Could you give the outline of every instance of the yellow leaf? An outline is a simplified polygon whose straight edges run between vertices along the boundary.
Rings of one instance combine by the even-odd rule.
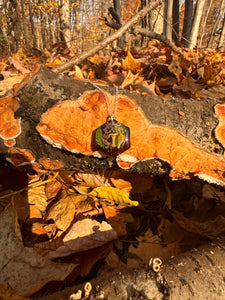
[[[63,62],[58,58],[56,58],[53,63],[56,64],[61,64]]]
[[[97,197],[106,199],[111,200],[115,202],[124,203],[129,204],[133,206],[138,206],[139,203],[137,201],[133,201],[129,199],[129,193],[126,192],[117,188],[105,186],[101,186],[103,187],[98,187],[92,190],[92,192],[90,192],[90,195]]]
[[[141,67],[142,65],[141,63],[136,61],[130,52],[129,50],[127,53],[127,55],[122,65],[122,68],[125,70],[130,70],[134,73],[137,73],[141,71]]]
[[[127,75],[122,84],[121,83],[121,87],[125,88],[125,87],[135,83],[135,82],[139,76],[139,74],[134,74],[129,70]]]
[[[76,65],[75,66],[75,77],[74,75],[75,78],[84,79],[82,70]]]

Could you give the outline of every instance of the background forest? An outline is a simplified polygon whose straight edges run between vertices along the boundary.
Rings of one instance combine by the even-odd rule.
[[[136,0],[132,1],[124,0],[121,1],[117,0],[48,0],[1,0],[0,5],[0,51],[2,56],[11,53],[15,53],[21,47],[37,49],[42,50],[46,48],[51,50],[54,44],[62,42],[70,48],[73,52],[78,54],[90,49],[121,26],[147,4],[151,0]],[[225,32],[225,0],[188,0],[184,1],[174,0],[167,0],[158,8],[149,13],[145,18],[140,21],[138,26],[149,31],[165,35],[168,39],[178,44],[190,48],[198,47],[200,48],[205,47],[221,49],[223,47]],[[117,42],[117,46],[129,49],[135,46],[147,47],[149,39],[139,35],[134,36],[129,33]],[[115,42],[112,46],[116,46]]]

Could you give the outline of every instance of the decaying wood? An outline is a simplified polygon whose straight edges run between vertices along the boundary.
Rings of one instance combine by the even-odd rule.
[[[79,64],[89,57],[93,55],[99,51],[100,50],[104,48],[109,44],[116,40],[120,37],[131,27],[140,19],[142,18],[148,13],[162,3],[162,1],[158,0],[154,0],[149,3],[145,8],[141,10],[117,31],[112,35],[108,37],[101,42],[95,47],[88,51],[76,57],[65,63],[54,68],[55,73],[56,72],[61,72],[77,64]]]
[[[100,294],[104,295],[104,299],[113,300],[133,299],[180,300],[187,300],[191,299],[196,300],[203,300],[207,299],[214,300],[221,300],[225,298],[225,287],[224,283],[225,269],[225,262],[224,258],[225,252],[225,237],[220,237],[216,241],[172,258],[163,263],[158,273],[153,272],[149,267],[127,271],[113,270],[102,271],[96,279],[91,280],[92,288],[92,299],[97,299]],[[84,283],[69,288],[63,291],[37,298],[41,300],[66,299],[72,294],[84,289]]]
[[[132,103],[138,107],[139,114],[143,121],[137,119],[125,108],[118,106],[118,113],[122,117],[124,110],[129,116],[129,122],[136,121],[137,123],[132,130],[139,130],[139,121],[155,125],[151,128],[151,144],[142,144],[141,139],[139,144],[132,146],[128,153],[135,155],[135,151],[139,151],[139,159],[144,161],[134,165],[130,170],[144,173],[161,174],[169,171],[171,168],[167,157],[160,154],[165,149],[169,156],[171,151],[173,155],[183,157],[187,160],[184,164],[187,164],[205,160],[205,169],[209,168],[209,171],[201,169],[200,171],[205,171],[209,176],[211,171],[215,173],[215,178],[218,171],[220,178],[224,171],[224,160],[222,156],[223,148],[214,136],[214,130],[218,123],[218,120],[214,113],[214,107],[219,101],[203,99],[193,102],[195,100],[189,99],[179,99],[171,98],[166,101],[161,97],[152,95],[150,96],[143,96],[137,93],[132,93],[121,88],[118,93],[132,99]],[[87,91],[96,90],[91,84],[85,81],[70,79],[57,74],[43,67],[39,67],[34,73],[29,75],[15,91],[15,93],[19,99],[19,107],[14,114],[21,119],[21,123],[22,133],[15,139],[16,143],[15,147],[30,150],[37,161],[43,157],[61,161],[65,167],[87,169],[116,167],[115,159],[109,156],[105,158],[98,158],[71,153],[71,152],[53,147],[42,138],[36,128],[40,122],[42,114],[60,101],[68,100],[76,100]],[[1,162],[3,163],[9,148],[5,145],[11,140],[4,141],[0,138],[0,144]],[[113,86],[102,86],[101,88],[109,93],[113,96],[116,92]],[[146,148],[149,148],[149,155],[153,157],[150,161],[146,161],[148,153],[143,156],[141,151],[146,152]],[[192,172],[195,173],[196,169],[188,169],[188,166],[184,166],[184,175]],[[170,148],[171,142],[178,138],[180,140],[174,149]],[[158,138],[162,139],[158,149],[152,143]],[[94,121],[98,114],[93,112],[92,120]],[[76,120],[78,129],[81,127],[78,120]],[[104,110],[107,106],[102,102]],[[91,125],[85,124],[86,128]],[[146,143],[145,137],[142,142]],[[189,146],[186,148],[186,141]],[[138,135],[142,136],[142,131]],[[158,136],[154,137],[154,134],[158,134]],[[65,119],[70,116],[64,116]],[[63,110],[61,114],[63,117]],[[189,153],[182,153],[185,151]]]

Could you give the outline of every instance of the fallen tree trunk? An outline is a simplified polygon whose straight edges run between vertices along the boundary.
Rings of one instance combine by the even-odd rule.
[[[171,299],[176,300],[181,299],[186,300],[190,299],[197,300],[210,299],[214,300],[225,299],[225,293],[224,281],[225,271],[224,259],[225,249],[225,237],[220,237],[216,241],[172,258],[164,262],[160,270],[157,274],[148,268],[137,269],[128,271],[112,270],[102,271],[95,280],[91,280],[92,288],[91,296],[93,296],[92,299],[97,299],[100,294],[104,295],[104,299],[116,299],[120,300],[125,299],[154,299],[158,300],[163,299]],[[71,294],[76,293],[79,289],[83,290],[84,284],[79,284],[48,296],[37,298],[41,300],[62,299],[67,299]]]
[[[93,134],[96,128],[106,122],[108,115],[106,102],[102,92],[97,90],[90,82],[79,80],[70,79],[57,74],[43,67],[37,66],[35,70],[24,79],[14,90],[14,94],[8,97],[12,100],[7,99],[7,103],[12,103],[10,109],[15,112],[16,119],[12,125],[8,120],[9,131],[16,127],[15,122],[21,118],[21,133],[19,128],[13,138],[13,134],[7,136],[7,126],[5,126],[3,139],[0,139],[0,145],[1,161],[3,162],[8,152],[8,161],[14,156],[23,154],[17,154],[10,149],[18,148],[30,150],[37,161],[44,157],[61,161],[63,167],[88,169],[118,167],[144,173],[161,174],[170,171],[170,175],[173,179],[190,178],[196,175],[209,181],[224,184],[225,161],[222,155],[224,147],[215,139],[214,130],[218,123],[218,119],[215,115],[214,108],[218,101],[211,99],[202,99],[197,101],[190,99],[179,99],[171,98],[166,101],[161,97],[152,95],[146,96],[119,88],[118,106],[116,119],[130,127],[131,133],[131,148],[115,157],[102,153],[96,155],[96,150],[92,144]],[[100,86],[106,92],[113,112],[115,96],[115,88],[111,86]],[[13,141],[17,141],[14,148],[9,147]],[[32,158],[27,157],[28,163],[32,162]],[[19,105],[14,103],[19,98]],[[53,125],[49,123],[54,118]]]

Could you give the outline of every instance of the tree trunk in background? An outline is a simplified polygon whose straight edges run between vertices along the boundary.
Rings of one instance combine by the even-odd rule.
[[[72,9],[73,13],[73,20],[72,22],[73,26],[72,39],[75,39],[75,41],[73,45],[77,48],[78,48],[78,38],[80,34],[80,30],[79,23],[80,22],[79,15],[79,11],[78,6],[74,6]]]
[[[185,47],[187,47],[189,43],[189,39],[191,30],[191,26],[193,11],[193,0],[186,0],[185,3],[185,12],[183,26],[181,42]]]
[[[29,6],[28,4],[29,10],[29,16],[31,28],[33,43],[33,47],[36,48],[37,48],[37,41],[34,25],[33,18],[33,14],[31,4],[31,0],[29,0]]]
[[[198,33],[199,29],[199,27],[202,15],[205,2],[205,0],[198,0],[196,4],[194,16],[192,25],[191,30],[189,42],[189,48],[192,49],[196,46]]]
[[[7,45],[7,40],[4,33],[4,25],[1,23],[4,23],[0,21],[0,35],[1,39],[0,48],[0,55],[3,56],[6,54],[6,49],[8,48]]]
[[[218,49],[219,49],[224,45],[225,35],[225,15],[224,13],[223,21],[222,30],[220,35],[220,39],[218,45]],[[225,50],[225,47],[224,48]]]
[[[47,38],[50,44],[52,44],[56,42],[54,38],[55,38],[55,33],[54,35],[55,31],[54,33],[53,28],[51,21],[52,19],[52,15],[50,19],[49,15],[47,18],[48,25],[49,23],[49,28],[47,33],[48,37]]]
[[[147,24],[147,22],[146,15],[142,20],[141,18],[140,24],[141,22],[141,27],[144,28],[146,28]],[[143,9],[146,5],[146,1],[148,0],[141,0],[141,9]],[[141,36],[141,45],[143,48],[145,41],[145,37],[143,36]]]
[[[41,35],[42,45],[42,49],[45,49],[47,47],[46,36],[46,17],[42,10],[40,10],[39,13],[40,22],[41,30]],[[41,4],[41,1],[39,0],[38,3]]]
[[[61,41],[65,42],[69,48],[70,45],[69,43],[71,40],[71,34],[70,15],[70,1],[68,0],[59,0],[59,11],[60,29],[60,35]]]
[[[165,20],[164,19],[165,25],[165,35],[171,42],[172,40],[172,25],[173,9],[173,0],[167,0],[166,3]]]
[[[179,0],[173,0],[173,25],[172,38],[175,43],[178,42],[179,38]]]
[[[214,0],[210,0],[210,2],[208,6],[205,6],[205,10],[204,8],[205,13],[203,13],[203,19],[201,31],[201,35],[199,43],[199,47],[201,48],[202,47],[202,43],[205,33],[205,28],[206,22],[208,18],[209,12],[210,12],[213,1]]]
[[[82,53],[84,49],[84,0],[80,0],[80,9],[79,13],[81,17],[80,18],[80,40],[81,46],[79,47],[80,49],[80,53]]]
[[[9,44],[9,48],[11,53],[15,53],[18,50],[22,43],[22,38],[21,18],[20,9],[17,1],[15,0],[9,0],[3,2],[3,5],[5,12],[7,20],[6,31],[7,39]]]
[[[218,16],[215,23],[214,24],[211,32],[209,41],[208,42],[207,47],[212,47],[213,45],[213,41],[214,35],[222,19],[222,17],[224,13],[224,8],[225,0],[222,0],[220,7],[217,14]]]
[[[21,6],[22,16],[22,22],[23,34],[26,48],[29,48],[28,36],[27,32],[27,28],[25,14],[24,5],[23,0],[20,1]]]
[[[152,10],[149,14],[150,16],[150,31],[157,32],[155,33],[161,34],[163,33],[163,29],[164,19],[163,15],[164,7],[165,2],[164,1],[160,7],[160,8]]]
[[[122,25],[123,21],[122,23],[122,19],[121,6],[120,0],[113,0],[113,7],[116,12],[118,16],[120,21],[119,23]],[[117,40],[117,44],[119,48],[120,47],[122,50],[124,47],[125,39],[125,35],[122,36],[122,37]]]

